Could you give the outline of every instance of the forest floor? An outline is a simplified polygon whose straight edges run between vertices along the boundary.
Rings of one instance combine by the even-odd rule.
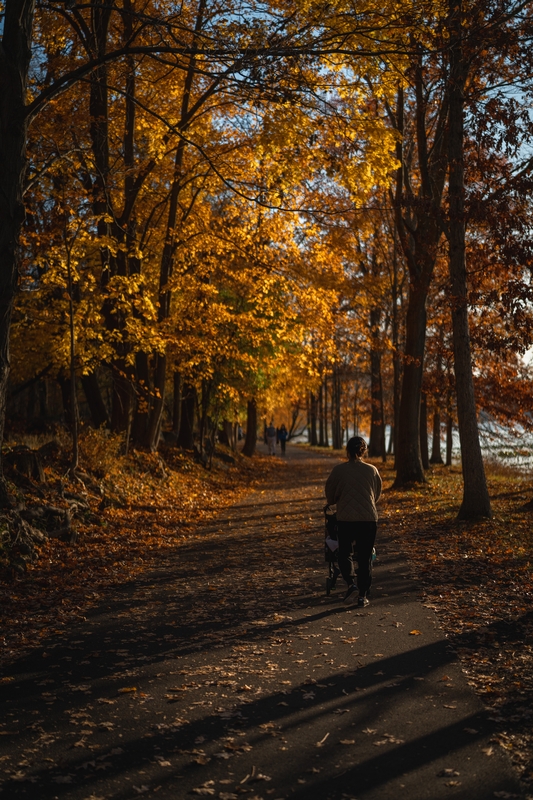
[[[111,506],[88,494],[93,511],[78,521],[78,541],[73,547],[54,540],[42,547],[40,559],[1,586],[3,648],[0,687],[7,711],[1,726],[5,797],[32,796],[32,785],[38,782],[42,798],[126,799],[140,795],[174,798],[200,795],[233,798],[360,798],[382,800],[407,794],[415,800],[513,798],[533,794],[533,624],[531,550],[531,481],[497,467],[488,471],[495,518],[477,523],[457,523],[461,479],[458,469],[433,468],[426,486],[403,493],[392,491],[392,466],[378,464],[386,487],[382,504],[374,596],[368,610],[347,609],[339,603],[343,588],[324,596],[322,484],[334,462],[330,454],[289,447],[287,460],[260,455],[251,461],[220,462],[213,473],[176,456],[174,462],[136,454],[100,466]]]

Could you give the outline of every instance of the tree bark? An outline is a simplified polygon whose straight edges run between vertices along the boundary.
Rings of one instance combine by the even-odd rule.
[[[427,398],[425,392],[422,392],[421,396],[420,413],[420,445],[422,464],[425,470],[429,469],[428,435],[427,428]]]
[[[116,359],[113,363],[113,383],[111,407],[111,419],[110,423],[111,429],[115,432],[123,432],[128,429],[131,411],[133,396],[132,386],[130,378],[130,368],[123,359]]]
[[[95,371],[81,377],[81,383],[89,408],[94,426],[97,428],[106,427],[109,423],[108,413],[101,392],[97,376]]]
[[[181,447],[187,450],[194,450],[194,422],[196,406],[196,390],[194,386],[184,384],[182,392],[182,399],[181,418],[177,444]]]
[[[181,412],[182,388],[182,380],[179,372],[175,370],[173,378],[173,411],[172,420],[173,430],[177,437],[180,428]]]
[[[73,418],[72,409],[72,394],[71,378],[65,376],[64,372],[59,372],[57,379],[60,387],[64,418],[65,424],[70,428],[72,428],[72,416]]]
[[[325,443],[324,440],[324,424],[323,401],[323,388],[322,383],[319,390],[318,399],[318,446],[323,447]]]
[[[400,295],[398,276],[397,233],[395,222],[394,232],[393,257],[392,296],[391,333],[393,352],[392,356],[393,366],[393,419],[390,436],[388,452],[394,454],[395,460],[395,469],[397,469],[396,460],[396,455],[398,450],[397,443],[397,433],[399,429],[399,419],[401,396],[401,363],[399,325],[399,316],[398,303]],[[401,143],[399,147],[401,153]]]
[[[219,439],[221,443],[227,446],[234,451],[236,450],[236,440],[234,424],[230,421],[223,419],[219,433]]]
[[[135,360],[135,392],[136,398],[135,411],[132,426],[132,437],[134,442],[144,447],[146,439],[149,416],[149,412],[152,396],[151,377],[148,353],[142,352],[136,353]]]
[[[332,399],[331,403],[332,413],[332,443],[334,449],[342,449],[342,439],[341,406],[341,382],[338,367],[336,364],[333,369],[332,380]]]
[[[461,0],[450,0],[449,9],[450,46],[449,111],[449,256],[450,290],[452,301],[453,342],[456,386],[458,423],[461,446],[463,481],[463,499],[458,515],[458,519],[473,519],[492,516],[479,437],[473,377],[468,315],[467,281],[465,251],[464,166],[464,91],[467,69],[462,39],[462,9]]]
[[[437,406],[434,411],[433,418],[432,443],[432,451],[430,459],[430,464],[444,464],[441,452],[441,417],[440,410]]]
[[[257,407],[255,399],[250,399],[247,404],[247,420],[245,441],[242,451],[243,455],[250,457],[254,455],[256,447],[257,435]]]
[[[416,282],[412,281],[409,295],[406,320],[406,335],[405,356],[399,417],[399,429],[397,433],[398,450],[396,460],[396,472],[395,486],[399,487],[413,483],[425,481],[420,449],[420,400],[422,383],[426,325],[426,304],[427,292],[424,286],[418,286]]]
[[[380,308],[373,308],[370,313],[371,343],[370,357],[371,385],[371,422],[368,449],[369,457],[380,457],[385,462],[386,458],[383,393],[381,367],[381,351],[379,345],[379,329],[381,314]]]
[[[329,447],[328,419],[328,377],[326,372],[324,376],[324,381],[323,385],[324,393],[323,409],[324,419],[324,446]]]
[[[312,391],[310,394],[310,443],[312,446],[316,446],[318,442],[317,435],[317,397]]]
[[[453,435],[453,418],[450,412],[448,412],[446,422],[446,455],[445,466],[452,466]]]

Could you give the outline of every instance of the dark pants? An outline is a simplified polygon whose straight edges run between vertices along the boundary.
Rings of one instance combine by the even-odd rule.
[[[356,573],[359,596],[365,596],[369,591],[372,580],[372,553],[375,542],[377,529],[377,523],[368,521],[354,522],[338,521],[338,534],[339,550],[338,561],[342,576],[348,585],[353,584]],[[354,548],[358,565],[357,571],[354,570]]]

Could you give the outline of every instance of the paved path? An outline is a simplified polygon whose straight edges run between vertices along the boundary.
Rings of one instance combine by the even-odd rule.
[[[0,767],[3,772],[0,800],[19,798],[86,800],[129,800],[140,796],[165,800],[210,796],[219,798],[349,800],[439,800],[446,797],[467,800],[522,797],[504,752],[490,740],[495,730],[488,714],[470,689],[432,611],[420,602],[420,591],[399,551],[386,503],[378,537],[373,603],[363,610],[341,605],[342,587],[328,598],[325,594],[326,565],[323,560],[322,486],[334,460],[290,447],[278,474],[182,543],[155,572],[109,594],[77,627],[6,668],[1,685]]]

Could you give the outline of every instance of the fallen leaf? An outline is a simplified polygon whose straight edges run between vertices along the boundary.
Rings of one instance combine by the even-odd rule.
[[[137,692],[137,687],[122,687],[124,688],[119,688],[118,691],[119,694],[123,694]]]
[[[206,796],[215,795],[214,782],[215,781],[211,780],[198,787],[192,789],[192,792],[199,795]]]
[[[340,739],[340,744],[345,745],[353,745],[355,744],[355,740],[345,739],[341,740]]]
[[[410,630],[409,635],[421,635],[421,631],[415,629],[411,631]]]

